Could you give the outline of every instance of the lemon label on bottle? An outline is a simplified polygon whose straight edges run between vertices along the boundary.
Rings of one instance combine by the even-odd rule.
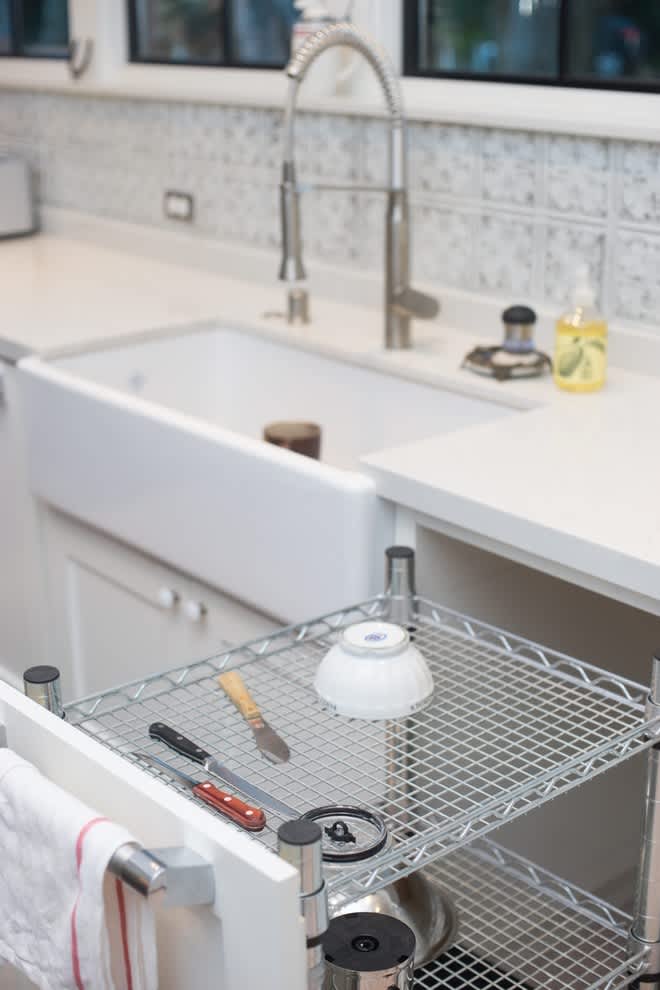
[[[604,382],[606,371],[606,341],[602,335],[593,335],[583,334],[574,336],[570,334],[558,334],[556,341],[554,371],[559,382],[577,386],[585,386]]]

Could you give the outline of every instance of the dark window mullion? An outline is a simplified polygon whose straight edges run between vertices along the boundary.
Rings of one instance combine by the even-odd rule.
[[[21,0],[11,0],[10,7],[10,26],[11,48],[11,54],[17,56],[22,54],[24,41],[23,22],[21,4]]]
[[[422,4],[402,1],[404,5],[403,18],[403,69],[404,75],[416,75],[421,59],[421,53],[419,49],[419,40],[420,36],[419,21],[422,11]]]
[[[139,61],[138,26],[137,0],[127,0],[128,16],[128,36],[129,58],[131,62]]]
[[[223,53],[223,59],[221,64],[228,66],[234,65],[235,61],[233,47],[232,18],[231,0],[223,0],[219,28],[221,32],[220,42]]]
[[[570,43],[569,39],[570,25],[570,12],[569,7],[571,0],[560,0],[560,13],[558,37],[559,48],[558,57],[558,79],[560,83],[565,84],[570,75],[569,50]]]

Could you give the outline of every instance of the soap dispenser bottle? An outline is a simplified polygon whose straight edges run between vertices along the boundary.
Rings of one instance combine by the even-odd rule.
[[[576,392],[588,392],[600,389],[605,384],[607,359],[607,323],[596,307],[596,294],[590,279],[588,265],[580,265],[573,295],[573,309],[558,320],[556,327],[556,340],[554,364],[554,380],[561,389]]]

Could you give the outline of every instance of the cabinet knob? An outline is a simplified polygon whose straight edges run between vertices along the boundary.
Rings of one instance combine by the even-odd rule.
[[[157,594],[158,603],[165,609],[171,609],[179,602],[179,595],[173,589],[166,587],[161,587]]]
[[[191,600],[187,600],[183,606],[184,613],[189,620],[196,623],[201,621],[207,612],[206,606],[201,602]]]

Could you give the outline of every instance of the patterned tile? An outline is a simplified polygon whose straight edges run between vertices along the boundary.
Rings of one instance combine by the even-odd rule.
[[[376,119],[369,119],[364,121],[361,131],[361,149],[362,153],[361,178],[364,182],[383,187],[388,181],[388,128],[386,120]],[[410,137],[408,132],[407,139],[409,144]]]
[[[571,298],[571,292],[577,270],[580,265],[585,263],[589,265],[592,280],[601,297],[604,275],[605,231],[571,224],[559,224],[553,223],[547,227],[544,264],[544,297],[568,309]]]
[[[306,261],[316,258],[326,262],[341,265],[352,265],[359,259],[359,242],[360,220],[358,195],[319,190],[304,198],[302,210],[302,231]]]
[[[386,200],[383,194],[361,194],[358,199],[358,218],[356,247],[359,260],[362,267],[374,271],[382,271],[384,262]]]
[[[296,137],[296,151],[299,173],[302,178],[310,181],[317,180],[327,180],[354,181],[358,179],[360,171],[361,157],[360,130],[361,126],[359,119],[337,116],[328,117],[303,113],[298,117]]]
[[[655,144],[625,143],[622,150],[620,184],[620,213],[622,220],[630,222],[660,224],[660,146]]]
[[[614,316],[620,318],[653,323],[657,326],[660,313],[660,235],[621,230],[616,245],[616,259],[614,279]]]
[[[608,209],[610,156],[608,141],[560,136],[549,136],[548,143],[546,191],[548,208],[556,211],[595,217],[606,217]]]
[[[408,137],[410,180],[412,193],[432,192],[461,197],[478,197],[478,154],[476,129],[462,126],[425,123],[410,125]]]
[[[604,289],[604,260],[609,249],[615,259],[613,285],[605,287],[616,318],[656,322],[660,307],[660,163],[660,143],[616,142],[419,122],[408,128],[414,273],[421,280],[524,300],[539,296],[560,306],[567,301],[576,266],[585,259]],[[178,188],[196,197],[195,231],[274,251],[279,247],[278,180],[282,146],[282,113],[274,110],[5,90],[0,101],[0,149],[22,153],[38,173],[40,196],[45,202],[117,218],[167,227],[161,203],[166,188]],[[302,177],[311,181],[384,184],[387,178],[387,125],[383,119],[314,114],[300,113],[297,147]],[[302,200],[307,259],[382,269],[385,205],[383,195],[314,191]],[[535,267],[535,245],[544,247]]]
[[[537,200],[537,171],[539,157],[537,153],[537,139],[535,135],[519,132],[489,130],[484,133],[482,139],[482,194],[485,201],[501,204],[510,204],[528,207],[534,206]]]
[[[195,159],[200,161],[216,163],[220,160],[225,144],[225,136],[226,116],[223,108],[209,105],[197,104],[172,104],[170,108],[170,131],[167,148],[163,149],[170,156],[182,159]]]
[[[478,287],[489,293],[506,296],[510,302],[526,302],[531,298],[533,286],[534,225],[533,220],[505,215],[485,215],[480,218],[478,233],[477,253],[479,278]]]
[[[423,205],[416,205],[412,212],[412,252],[414,273],[417,278],[442,286],[469,288],[474,284],[475,262],[474,232],[476,219],[469,214],[446,208]]]
[[[248,167],[256,169],[272,170],[276,162],[281,159],[281,151],[279,133],[281,115],[269,110],[255,109],[244,107],[230,107],[223,110],[223,123],[221,160],[226,166]]]
[[[222,184],[219,197],[215,209],[215,221],[210,225],[213,233],[223,239],[254,246],[274,249],[279,244],[279,229],[277,225],[277,191],[249,180],[245,181],[239,178],[232,178]]]

